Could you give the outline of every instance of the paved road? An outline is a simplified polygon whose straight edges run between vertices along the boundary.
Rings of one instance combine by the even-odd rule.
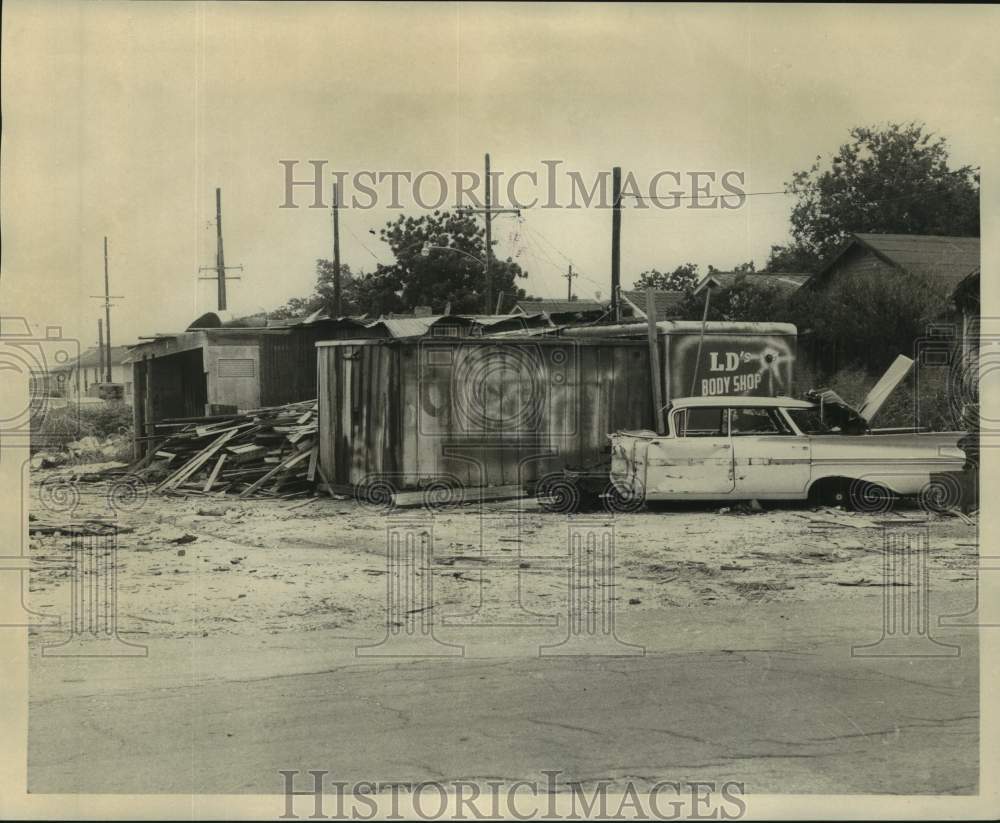
[[[642,622],[619,620],[619,636],[646,644],[645,656],[539,658],[537,645],[557,638],[560,629],[439,629],[440,639],[466,643],[465,656],[445,659],[358,659],[352,652],[360,639],[324,633],[151,641],[148,659],[59,660],[32,654],[28,784],[32,792],[150,792],[279,793],[279,769],[325,769],[343,780],[540,779],[542,769],[560,769],[566,782],[686,780],[745,781],[748,792],[911,793],[975,793],[978,777],[978,653],[974,632],[937,629],[937,639],[962,645],[957,658],[852,658],[850,645],[878,639],[882,598],[871,594],[832,604],[775,604],[740,608],[702,607],[643,613]],[[964,602],[938,602],[940,610],[963,611]]]

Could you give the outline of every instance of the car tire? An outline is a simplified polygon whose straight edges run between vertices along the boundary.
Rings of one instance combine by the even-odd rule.
[[[961,484],[954,476],[942,475],[932,479],[921,489],[918,499],[921,508],[928,512],[939,513],[946,512],[961,506],[963,495]]]
[[[620,488],[614,483],[608,483],[602,495],[602,500],[605,511],[611,514],[625,514],[640,511],[645,505],[644,496],[630,489],[626,490]]]
[[[551,475],[543,478],[537,485],[535,494],[543,508],[550,513],[561,514],[571,514],[579,510],[582,497],[580,489],[574,481],[562,475]]]
[[[889,490],[878,484],[858,479],[850,483],[848,494],[848,507],[855,512],[874,515],[885,514],[891,511],[896,501],[896,496]]]

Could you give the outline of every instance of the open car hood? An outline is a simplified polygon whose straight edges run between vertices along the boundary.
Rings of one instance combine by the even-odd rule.
[[[807,398],[819,404],[824,419],[830,426],[839,426],[843,432],[864,431],[869,427],[872,420],[888,398],[909,373],[913,366],[913,360],[903,355],[899,355],[867,395],[858,409],[852,406],[831,389],[817,389],[807,392]]]

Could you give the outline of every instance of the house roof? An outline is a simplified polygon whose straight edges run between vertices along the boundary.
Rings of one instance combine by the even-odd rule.
[[[100,366],[101,362],[101,356],[96,345],[86,350],[76,359],[54,369],[52,371],[60,371],[75,368],[87,368]],[[126,362],[129,354],[129,346],[121,345],[123,346],[112,346],[111,351],[111,360],[112,366],[116,366],[121,365]]]
[[[788,294],[794,293],[810,279],[811,275],[806,273],[748,272],[744,274],[756,283],[776,286]],[[710,283],[713,288],[730,288],[743,273],[735,272],[712,272],[707,274],[699,281],[694,290],[695,295],[701,293]]]
[[[527,300],[519,301],[515,307],[515,311],[525,314],[534,314],[543,312],[549,315],[558,314],[574,314],[579,313],[602,312],[607,309],[607,304],[594,300],[585,299],[569,300],[547,299]]]
[[[679,291],[654,290],[654,303],[657,321],[674,319],[680,315],[680,308],[686,293]],[[641,318],[646,318],[647,296],[646,291],[642,290],[621,291],[622,298],[631,305],[636,315]]]
[[[857,233],[852,235],[838,253],[820,269],[817,278],[825,276],[847,252],[859,245],[885,261],[909,273],[942,279],[951,289],[980,266],[980,238],[923,235],[877,234]]]

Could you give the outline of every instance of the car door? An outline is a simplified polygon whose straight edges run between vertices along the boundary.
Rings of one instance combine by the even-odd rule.
[[[739,497],[762,498],[800,497],[806,494],[810,477],[810,442],[808,437],[797,434],[778,409],[761,407],[741,407],[731,409],[730,429],[733,452],[736,492]]]
[[[646,497],[650,499],[704,495],[711,496],[723,496],[733,491],[735,483],[733,469],[733,453],[728,430],[728,410],[724,407],[694,407],[675,411],[671,419],[672,437],[653,440],[648,446],[646,460]]]

